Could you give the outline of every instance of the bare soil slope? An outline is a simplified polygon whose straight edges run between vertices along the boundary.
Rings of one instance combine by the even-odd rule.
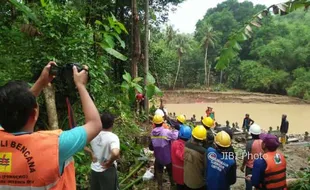
[[[197,90],[174,90],[176,91],[169,90],[165,90],[164,93],[164,102],[171,104],[188,103],[203,103],[201,102],[210,103],[261,103],[284,104],[310,104],[310,102],[297,98],[272,94],[254,93],[247,92],[234,90],[225,92],[212,92]]]

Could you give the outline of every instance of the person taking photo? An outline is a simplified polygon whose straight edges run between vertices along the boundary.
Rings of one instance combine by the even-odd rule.
[[[40,76],[31,89],[26,82],[20,81],[11,81],[0,88],[0,123],[3,128],[0,132],[1,139],[0,156],[2,160],[0,163],[0,190],[19,189],[49,189],[76,190],[76,185],[74,164],[72,156],[77,152],[83,149],[87,142],[90,142],[101,130],[101,123],[99,113],[86,88],[88,80],[87,68],[85,65],[83,70],[79,73],[76,67],[73,67],[73,76],[75,84],[80,96],[85,117],[85,124],[67,131],[56,130],[52,131],[44,131],[34,132],[34,128],[39,116],[39,107],[36,99],[44,88],[53,80],[54,76],[50,76],[49,73],[52,65],[56,65],[56,62],[49,62],[44,68]],[[13,178],[16,176],[23,176],[23,178]]]

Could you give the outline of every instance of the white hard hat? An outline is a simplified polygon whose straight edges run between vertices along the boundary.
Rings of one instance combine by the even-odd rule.
[[[260,135],[261,133],[261,127],[257,124],[255,123],[251,125],[249,129],[249,133],[255,135]]]
[[[159,115],[164,116],[165,115],[163,111],[161,109],[157,109],[155,112],[155,115]]]

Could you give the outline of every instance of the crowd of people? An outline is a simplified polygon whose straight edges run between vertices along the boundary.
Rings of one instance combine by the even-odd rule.
[[[85,65],[83,70],[79,72],[76,67],[73,67],[73,79],[81,99],[82,106],[85,117],[85,124],[66,131],[59,130],[34,132],[34,128],[39,116],[39,107],[36,99],[44,88],[55,78],[49,74],[50,69],[56,62],[49,62],[34,85],[29,89],[27,82],[17,81],[11,81],[0,88],[0,171],[0,189],[6,190],[13,189],[39,189],[72,190],[76,189],[74,162],[72,158],[77,152],[84,149],[92,157],[91,171],[91,190],[113,190],[119,189],[117,176],[116,161],[120,156],[120,144],[118,136],[112,132],[114,120],[114,116],[109,113],[104,113],[100,115],[86,88],[88,80],[88,69]],[[172,184],[176,184],[177,189],[192,189],[227,190],[236,182],[237,158],[232,142],[233,132],[227,128],[216,133],[213,129],[215,125],[215,115],[212,108],[208,108],[206,117],[202,117],[201,124],[193,128],[186,124],[186,119],[185,115],[180,115],[174,120],[169,118],[164,108],[156,110],[153,120],[153,128],[151,134],[150,150],[154,150],[155,162],[155,175],[159,189],[163,189],[163,174],[166,168]],[[277,151],[280,143],[276,136],[269,134],[263,134],[259,125],[248,119],[244,122],[253,138],[247,144],[243,163],[240,169],[245,172],[246,188],[250,190],[253,186],[259,189],[273,189],[282,190],[286,189],[286,162],[283,154]],[[284,114],[281,127],[282,133],[287,133],[288,123]],[[144,96],[138,97],[142,101]],[[91,148],[86,146],[90,143]]]
[[[242,157],[243,161],[240,170],[245,173],[244,177],[246,185],[246,190],[254,188],[264,190],[283,190],[287,189],[286,178],[286,161],[284,155],[277,149],[280,145],[278,137],[267,133],[262,133],[261,127],[252,120],[247,113],[242,126],[246,127],[251,137],[247,142],[243,155],[237,155],[234,150],[232,142],[233,134],[232,130],[226,127],[217,132],[214,131],[215,121],[215,115],[210,106],[201,121],[201,125],[193,127],[186,125],[186,119],[184,115],[180,115],[176,117],[176,121],[172,122],[173,120],[168,117],[166,110],[160,109],[156,110],[153,120],[154,125],[151,134],[151,138],[150,149],[154,151],[155,161],[155,178],[158,185],[158,189],[163,189],[163,178],[164,168],[166,168],[170,181],[171,186],[175,186],[179,190],[229,190],[231,185],[235,184],[237,177],[237,161],[238,157]]]

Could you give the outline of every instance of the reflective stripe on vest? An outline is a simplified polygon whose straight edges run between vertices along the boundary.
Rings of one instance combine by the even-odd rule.
[[[286,188],[287,184],[286,183],[286,161],[283,155],[284,154],[282,154],[278,152],[269,152],[264,154],[264,158],[266,162],[267,166],[265,172],[264,181],[264,185],[266,188],[267,189],[282,189]]]
[[[76,190],[74,164],[73,158],[68,159],[65,163],[65,165],[62,176],[59,173],[59,164],[58,160],[59,146],[58,142],[61,131],[50,131],[38,132],[16,136],[6,132],[0,131],[1,140],[0,141],[1,148],[0,153],[0,190],[43,190]]]
[[[151,139],[163,139],[168,140],[168,137],[164,136],[151,136]]]

